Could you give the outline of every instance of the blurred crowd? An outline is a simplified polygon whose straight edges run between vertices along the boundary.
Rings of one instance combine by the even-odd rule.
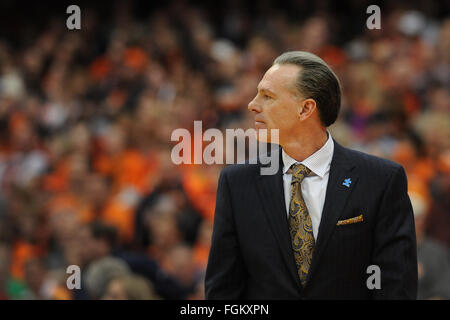
[[[67,31],[65,11],[36,28],[30,20],[27,33],[18,33],[21,39],[0,38],[0,299],[204,299],[203,282],[208,257],[220,165],[174,165],[171,160],[171,132],[177,128],[193,129],[193,120],[203,120],[203,129],[251,128],[254,121],[246,106],[254,97],[259,80],[278,55],[287,50],[306,50],[317,54],[330,64],[342,82],[343,98],[340,116],[330,130],[333,137],[342,145],[393,160],[403,165],[407,173],[409,194],[414,208],[418,244],[419,299],[450,299],[450,17],[409,6],[381,10],[382,30],[367,30],[365,6],[360,7],[359,17],[334,13],[323,0],[314,8],[305,1],[290,1],[290,8],[270,7],[270,2],[256,9],[241,7],[236,0],[212,14],[208,8],[179,1],[136,15],[132,2],[116,2],[109,19],[100,19],[98,11],[82,6],[81,30]],[[77,264],[81,270],[81,289],[68,290],[66,267]]]

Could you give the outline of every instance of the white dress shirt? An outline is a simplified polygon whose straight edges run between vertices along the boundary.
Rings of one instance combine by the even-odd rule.
[[[295,160],[282,150],[283,170],[283,177],[285,200],[287,214],[289,218],[289,209],[291,197],[291,186],[292,174],[287,173],[288,169],[295,163],[300,163],[302,164],[311,170],[311,174],[303,179],[301,186],[302,195],[311,218],[314,238],[317,240],[318,231],[321,219],[329,176],[330,166],[334,150],[334,143],[328,131],[327,132],[328,138],[326,142],[321,148],[306,159],[300,162]]]

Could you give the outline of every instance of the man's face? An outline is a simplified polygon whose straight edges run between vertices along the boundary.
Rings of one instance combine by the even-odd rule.
[[[253,100],[248,104],[248,109],[254,112],[255,124],[255,129],[267,129],[269,138],[271,129],[279,129],[279,138],[281,142],[292,133],[292,131],[298,124],[298,111],[301,101],[296,92],[295,83],[300,69],[298,66],[289,64],[283,65],[276,64],[267,71],[257,87],[257,94]]]

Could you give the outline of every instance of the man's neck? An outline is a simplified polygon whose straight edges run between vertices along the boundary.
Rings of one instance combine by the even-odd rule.
[[[300,162],[306,159],[324,146],[328,138],[327,131],[321,131],[320,133],[312,134],[305,134],[296,136],[296,139],[283,143],[282,147],[285,152],[291,157],[296,160]]]

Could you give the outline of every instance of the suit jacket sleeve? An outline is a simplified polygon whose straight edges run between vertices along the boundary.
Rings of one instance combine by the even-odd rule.
[[[417,270],[417,255],[415,229],[413,211],[407,191],[407,179],[403,168],[399,166],[392,175],[382,198],[381,204],[375,221],[374,244],[372,260],[374,264],[380,267],[381,275],[381,289],[377,289],[373,290],[373,299],[417,299],[417,283],[418,279]]]
[[[238,242],[233,215],[230,197],[230,191],[226,175],[226,170],[222,170],[219,180],[214,220],[214,224],[211,247],[208,262],[205,279],[205,293],[206,299],[241,299],[246,287],[245,269]]]

